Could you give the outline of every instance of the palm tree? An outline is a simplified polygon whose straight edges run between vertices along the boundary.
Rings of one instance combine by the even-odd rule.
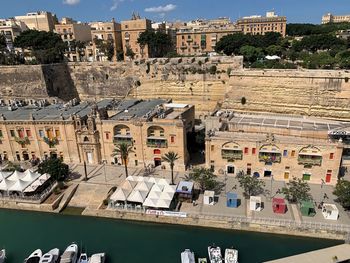
[[[132,146],[126,143],[122,142],[122,143],[115,144],[115,148],[113,151],[113,157],[120,155],[121,159],[124,164],[125,168],[126,177],[128,177],[128,173],[127,164],[129,154],[133,152],[132,147]]]
[[[162,155],[162,160],[169,163],[171,170],[171,184],[174,185],[174,176],[173,172],[174,166],[175,161],[179,159],[180,158],[177,153],[176,153],[172,151],[171,151],[167,153],[163,156]]]

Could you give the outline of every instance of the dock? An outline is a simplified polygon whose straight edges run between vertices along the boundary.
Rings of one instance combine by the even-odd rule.
[[[299,262],[307,263],[327,263],[342,262],[350,260],[350,244],[344,244],[322,249],[313,251],[301,254],[280,259],[264,262],[267,263],[301,263]]]

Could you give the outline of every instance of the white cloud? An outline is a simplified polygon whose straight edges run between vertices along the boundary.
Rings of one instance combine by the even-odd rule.
[[[163,13],[172,11],[176,9],[176,5],[170,4],[168,4],[164,6],[153,7],[145,8],[145,12],[146,12]]]
[[[75,5],[81,2],[79,1],[81,0],[64,0],[63,3],[69,5]]]
[[[118,7],[120,3],[124,2],[124,0],[113,0],[112,5],[110,8],[110,11],[116,10]]]

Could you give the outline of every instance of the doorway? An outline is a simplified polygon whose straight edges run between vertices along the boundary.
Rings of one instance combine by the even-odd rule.
[[[162,165],[161,164],[161,158],[154,158],[154,163],[155,167]]]
[[[87,163],[89,164],[93,164],[93,154],[91,152],[87,152],[86,154],[87,158]]]
[[[235,167],[231,165],[228,165],[227,168],[227,173],[230,174],[234,174],[235,170]]]
[[[29,154],[25,152],[23,154],[23,159],[24,161],[28,161],[29,159]]]
[[[272,171],[265,170],[264,173],[264,177],[271,177],[272,173]]]

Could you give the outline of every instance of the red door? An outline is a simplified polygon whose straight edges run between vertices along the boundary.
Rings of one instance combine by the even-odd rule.
[[[326,183],[329,183],[331,180],[331,174],[326,174]]]

